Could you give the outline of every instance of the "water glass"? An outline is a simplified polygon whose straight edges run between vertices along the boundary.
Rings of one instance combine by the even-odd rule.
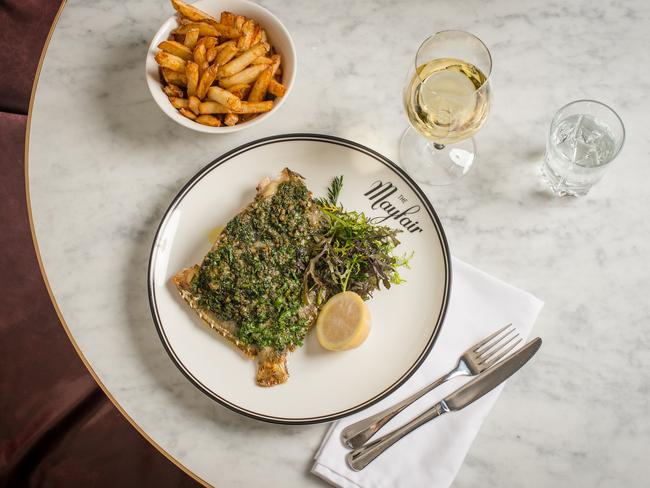
[[[608,105],[592,100],[579,100],[567,104],[558,111],[552,121],[544,159],[541,169],[542,175],[553,192],[559,196],[582,196],[587,194],[593,185],[601,179],[606,169],[619,153],[623,145],[625,137],[625,129],[620,117]]]

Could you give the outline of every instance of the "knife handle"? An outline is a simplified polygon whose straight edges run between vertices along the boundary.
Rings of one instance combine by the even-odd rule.
[[[347,464],[353,471],[360,471],[387,449],[411,432],[431,420],[449,411],[449,409],[443,400],[433,407],[427,410],[403,426],[384,436],[349,453],[346,457]]]

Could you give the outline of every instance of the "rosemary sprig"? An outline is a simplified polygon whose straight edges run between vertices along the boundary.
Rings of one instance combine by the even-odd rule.
[[[327,206],[336,206],[343,184],[343,174],[338,176],[334,177],[328,188],[328,196],[326,199],[322,198],[313,199],[317,204],[324,207]]]

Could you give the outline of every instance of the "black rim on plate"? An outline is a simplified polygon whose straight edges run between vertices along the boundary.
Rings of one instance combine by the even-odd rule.
[[[350,415],[368,407],[381,400],[401,386],[421,365],[428,355],[437,340],[448,306],[451,284],[451,262],[447,240],[438,217],[430,202],[421,189],[405,171],[387,158],[375,151],[358,143],[334,136],[308,133],[293,133],[262,138],[242,145],[226,153],[209,163],[188,181],[175,197],[165,212],[156,232],[149,258],[148,277],[148,293],[151,311],[156,329],[165,349],[173,362],[189,381],[210,398],[236,412],[252,418],[274,423],[295,425],[328,422]],[[302,418],[288,418],[272,416],[252,411],[228,401],[211,390],[192,374],[176,354],[167,337],[158,312],[153,275],[155,266],[156,250],[161,232],[165,227],[169,217],[186,195],[200,180],[217,167],[242,153],[265,145],[291,141],[309,141],[333,144],[349,148],[368,155],[392,170],[415,192],[426,210],[434,225],[438,237],[442,245],[445,268],[445,282],[442,305],[431,335],[426,346],[411,367],[395,382],[373,397],[360,404],[345,410],[322,416]]]

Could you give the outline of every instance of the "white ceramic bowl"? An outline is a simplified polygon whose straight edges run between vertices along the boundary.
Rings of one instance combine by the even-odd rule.
[[[162,90],[158,66],[154,58],[158,50],[157,45],[168,38],[170,33],[177,25],[176,15],[169,18],[161,27],[155,35],[148,49],[146,61],[146,78],[149,89],[154,99],[163,112],[176,122],[188,128],[205,133],[221,134],[242,130],[262,122],[277,112],[291,92],[296,70],[296,58],[295,47],[287,30],[277,17],[263,7],[246,0],[199,0],[192,5],[219,19],[221,11],[225,10],[254,19],[266,30],[270,43],[282,57],[282,82],[286,87],[285,96],[276,99],[272,110],[262,114],[248,121],[231,126],[211,127],[197,123],[183,116],[171,104],[167,96]]]

